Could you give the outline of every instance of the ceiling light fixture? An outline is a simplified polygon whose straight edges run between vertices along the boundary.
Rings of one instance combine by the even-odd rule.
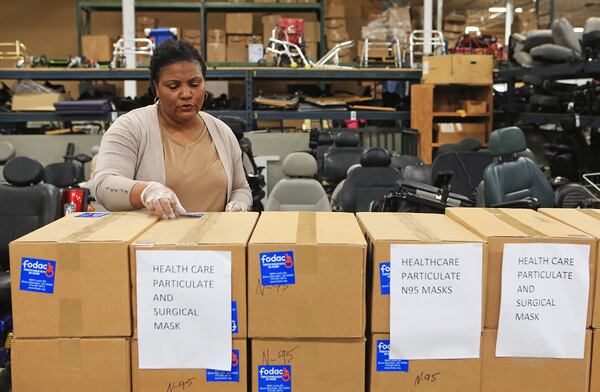
[[[505,13],[506,11],[506,7],[490,7],[488,10],[489,12],[494,13]]]
[[[582,33],[584,32],[584,28],[580,27],[577,27],[573,28],[573,31],[577,33]]]

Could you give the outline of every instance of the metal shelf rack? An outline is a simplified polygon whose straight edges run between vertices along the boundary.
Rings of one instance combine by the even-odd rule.
[[[416,82],[420,80],[421,74],[420,70],[408,69],[367,69],[335,70],[295,69],[266,67],[260,68],[208,68],[206,80],[237,80],[244,81],[245,87],[245,105],[244,110],[229,110],[212,112],[212,114],[234,116],[244,119],[248,124],[252,124],[254,120],[281,119],[332,119],[336,120],[349,119],[355,114],[357,118],[372,120],[409,120],[409,112],[365,111],[331,110],[292,111],[278,110],[254,110],[252,105],[254,80],[310,80],[314,81],[355,80],[390,80]],[[132,70],[122,69],[57,69],[32,68],[30,69],[0,69],[0,80],[10,80],[23,79],[69,81],[78,80],[149,80],[149,69],[136,69]],[[110,120],[110,115],[106,114],[94,115],[61,115],[51,112],[44,113],[36,112],[16,112],[14,113],[0,113],[0,122],[41,121],[106,120]]]
[[[239,3],[219,2],[208,2],[204,0],[195,2],[137,1],[135,5],[136,11],[165,12],[199,12],[199,25],[201,33],[202,52],[206,54],[207,18],[209,12],[285,12],[316,13],[320,26],[321,38],[319,43],[325,43],[325,13],[324,0],[317,3],[263,3],[243,2]],[[91,34],[91,17],[93,12],[117,12],[121,10],[121,2],[77,0],[78,53],[82,55],[81,35]],[[325,44],[319,44],[319,54],[323,55],[325,51]]]

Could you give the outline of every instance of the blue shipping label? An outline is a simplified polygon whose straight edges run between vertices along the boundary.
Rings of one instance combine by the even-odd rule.
[[[232,350],[232,371],[226,371],[207,369],[206,372],[206,382],[239,382],[240,378],[240,367],[239,350]]]
[[[295,284],[294,255],[293,251],[285,251],[283,252],[270,252],[260,253],[261,282],[262,286],[285,285]]]
[[[376,372],[409,372],[409,360],[402,360],[390,359],[389,355],[390,351],[390,340],[377,340],[377,344],[376,351],[377,349],[376,362]]]
[[[391,266],[390,262],[379,262],[380,280],[380,285],[381,295],[390,295],[390,284]]]
[[[103,217],[110,214],[111,213],[105,212],[89,212],[87,213],[83,213],[76,216],[78,218],[98,218]]]
[[[291,392],[291,385],[292,376],[291,365],[271,365],[267,366],[258,366],[258,392]]]
[[[239,331],[238,324],[237,307],[237,303],[236,301],[232,301],[232,314],[231,318],[232,322],[232,334],[237,334]]]
[[[36,292],[49,294],[53,294],[54,290],[55,277],[56,273],[56,261],[31,258],[27,258],[23,257],[21,262],[20,285],[20,290]]]

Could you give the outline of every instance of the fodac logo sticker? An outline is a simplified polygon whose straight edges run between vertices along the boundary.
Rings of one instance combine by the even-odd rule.
[[[291,382],[292,378],[291,367],[290,365],[274,365],[270,366],[259,366],[258,372],[259,392],[278,391],[291,391]]]
[[[282,251],[280,252],[268,252],[260,253],[259,257],[261,273],[261,282],[263,286],[280,285],[286,285],[295,284],[295,266],[294,251]]]
[[[56,261],[30,258],[24,257],[21,262],[20,290],[37,292],[42,293],[53,294],[56,271]]]

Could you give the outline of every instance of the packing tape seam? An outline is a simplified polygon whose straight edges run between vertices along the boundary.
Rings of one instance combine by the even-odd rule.
[[[59,334],[62,336],[80,336],[82,331],[82,308],[80,299],[68,298],[63,298],[59,300]]]
[[[187,245],[194,245],[198,243],[214,225],[219,219],[221,214],[219,212],[214,214],[209,214],[197,219],[197,224],[194,224],[183,236],[178,244]]]
[[[396,218],[406,227],[421,240],[442,241],[439,237],[434,234],[422,224],[416,220],[413,216],[405,214],[395,214]]]
[[[524,223],[511,216],[505,212],[500,209],[496,208],[490,208],[489,211],[499,219],[505,223],[525,233],[530,236],[547,237],[547,235]]]
[[[316,212],[299,212],[296,235],[296,242],[298,245],[302,245],[302,251],[298,252],[298,260],[296,255],[294,255],[294,262],[296,263],[300,260],[302,271],[307,274],[317,274],[319,261],[317,246],[316,233],[316,224],[317,216]]]
[[[57,339],[58,348],[57,346],[58,365],[61,370],[68,371],[81,371],[81,340],[78,338],[69,338],[65,339]]]

